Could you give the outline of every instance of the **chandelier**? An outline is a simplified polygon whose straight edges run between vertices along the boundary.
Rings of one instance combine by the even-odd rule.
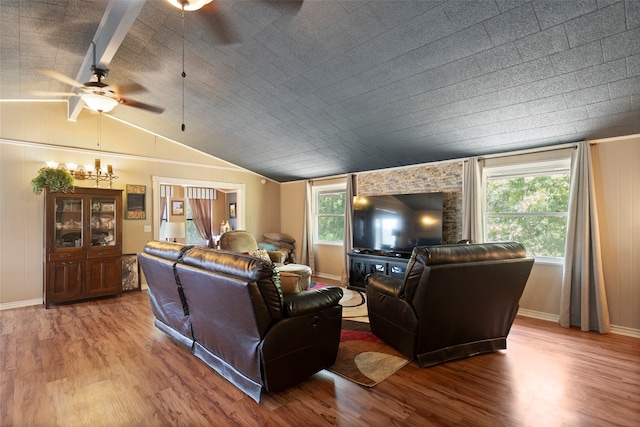
[[[59,164],[55,162],[47,162],[47,166],[52,167],[61,167],[67,169],[76,180],[91,180],[95,181],[95,187],[99,187],[99,182],[109,182],[109,188],[112,188],[112,181],[119,178],[119,177],[114,174],[112,165],[107,165],[107,169],[105,172],[101,167],[101,159],[95,159],[94,165],[86,164],[88,165],[80,165],[70,162],[63,164]]]

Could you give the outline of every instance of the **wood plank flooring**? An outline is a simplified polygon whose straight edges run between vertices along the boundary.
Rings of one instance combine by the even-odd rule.
[[[55,307],[47,310],[40,306],[0,311],[0,426],[11,426],[383,426],[625,426],[640,425],[640,339],[611,334],[605,335],[562,329],[554,323],[518,317],[508,340],[508,350],[423,369],[412,362],[394,375],[373,388],[364,388],[323,370],[297,386],[280,393],[263,395],[262,403],[257,404],[154,327],[147,295],[145,291],[126,293],[122,297]]]

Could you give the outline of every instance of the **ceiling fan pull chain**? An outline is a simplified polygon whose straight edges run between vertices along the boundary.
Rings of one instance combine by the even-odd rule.
[[[181,72],[182,80],[182,121],[181,130],[184,132],[186,128],[185,121],[185,81],[186,77],[185,66],[185,28],[184,5],[184,1],[182,4],[181,31],[182,29],[182,74]]]

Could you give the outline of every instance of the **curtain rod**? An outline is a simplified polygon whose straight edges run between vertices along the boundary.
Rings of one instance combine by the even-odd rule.
[[[313,183],[315,181],[322,181],[335,179],[340,178],[345,178],[349,176],[349,174],[338,174],[340,175],[335,175],[331,176],[314,178],[313,179],[309,179],[309,181]]]
[[[575,143],[569,143],[551,146],[542,147],[509,152],[498,153],[487,155],[482,156],[478,156],[479,159],[483,159],[504,158],[536,153],[557,151],[564,150],[577,147],[578,143],[574,142]],[[466,162],[470,159],[467,158],[462,161]]]

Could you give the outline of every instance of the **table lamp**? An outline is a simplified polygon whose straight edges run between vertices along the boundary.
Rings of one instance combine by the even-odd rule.
[[[173,238],[172,242],[177,242],[177,238],[185,238],[185,222],[166,222],[165,235],[167,236],[167,240]]]

